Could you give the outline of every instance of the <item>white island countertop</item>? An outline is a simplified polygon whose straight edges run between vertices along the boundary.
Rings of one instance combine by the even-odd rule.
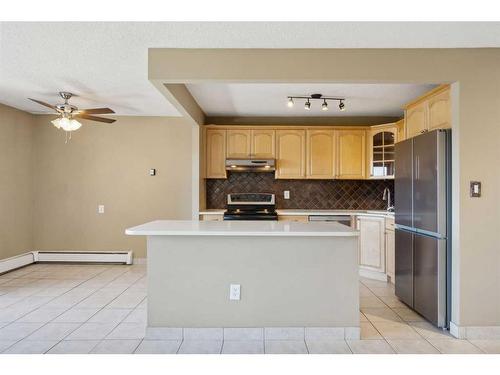
[[[268,221],[187,221],[157,220],[126,229],[125,234],[130,235],[159,236],[284,236],[307,237],[343,237],[358,236],[359,232],[347,226],[337,223],[307,222],[308,223],[290,222]]]
[[[385,210],[343,210],[303,209],[276,209],[278,216],[318,216],[341,215],[364,216],[373,216],[393,218],[395,214],[393,212],[389,212]],[[198,215],[221,215],[225,213],[225,209],[205,209],[207,210],[200,211]]]

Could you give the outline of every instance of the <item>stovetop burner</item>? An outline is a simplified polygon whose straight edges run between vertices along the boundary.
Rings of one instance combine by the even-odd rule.
[[[275,194],[259,193],[234,193],[232,194],[228,194],[227,203],[227,208],[224,214],[224,220],[277,220],[278,218],[275,208]]]

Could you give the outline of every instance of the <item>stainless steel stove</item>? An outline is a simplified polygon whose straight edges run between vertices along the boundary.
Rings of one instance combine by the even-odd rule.
[[[228,193],[226,210],[224,214],[224,220],[277,220],[278,216],[276,212],[275,195],[266,193],[234,193],[229,195]]]

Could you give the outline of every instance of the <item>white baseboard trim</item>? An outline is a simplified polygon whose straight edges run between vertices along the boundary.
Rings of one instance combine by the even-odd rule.
[[[385,282],[388,282],[388,278],[386,274],[377,271],[373,271],[361,268],[359,270],[359,276],[367,278]]]
[[[86,263],[117,263],[132,264],[132,251],[34,251],[35,262],[56,262],[79,263],[79,262]]]
[[[450,333],[455,337],[459,339],[483,339],[500,340],[500,325],[496,326],[459,326],[452,322],[450,322]]]
[[[0,274],[2,274],[18,268],[20,268],[35,262],[35,258],[33,253],[29,252],[12,257],[0,260]]]
[[[185,339],[192,340],[254,340],[321,340],[331,339],[339,340],[343,339],[360,340],[360,327],[251,327],[232,327],[228,328],[200,327],[193,328],[189,327],[154,327],[148,326],[146,330],[146,339],[157,340],[181,340]]]
[[[133,251],[32,251],[12,257],[0,260],[0,274],[11,271],[24,266],[35,263],[44,262],[69,263],[102,263],[125,264],[129,265],[133,263]]]

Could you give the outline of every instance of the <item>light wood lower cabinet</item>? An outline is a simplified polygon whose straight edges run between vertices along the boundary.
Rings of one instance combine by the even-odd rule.
[[[226,178],[225,162],[226,156],[226,130],[212,129],[208,129],[206,132],[206,178]]]
[[[390,229],[386,229],[385,235],[386,255],[386,268],[387,268],[386,272],[390,279],[391,283],[395,284],[395,231]]]
[[[336,177],[340,179],[362,179],[366,178],[366,130],[339,130],[337,133],[337,172]]]
[[[276,131],[277,145],[277,166],[275,175],[277,179],[298,179],[305,178],[305,172],[306,156],[305,152],[306,142],[306,130],[291,130],[280,130]]]
[[[360,267],[371,271],[375,271],[382,274],[386,272],[385,247],[385,218],[381,217],[359,216],[357,218],[357,228],[360,232],[359,247],[359,261]]]
[[[283,221],[302,222],[308,222],[309,220],[309,216],[303,215],[279,215],[278,217],[278,221]]]
[[[223,221],[223,214],[204,214],[200,215],[200,220],[203,221]]]
[[[307,135],[306,177],[312,179],[331,179],[335,178],[335,134],[334,130],[307,130]]]

